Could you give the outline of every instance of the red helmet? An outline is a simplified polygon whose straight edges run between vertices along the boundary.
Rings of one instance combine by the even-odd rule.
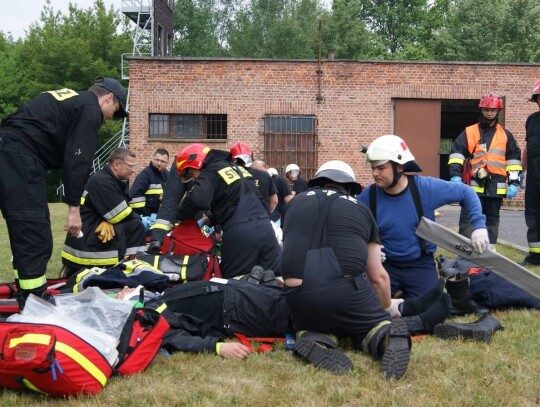
[[[540,93],[540,80],[538,80],[534,85],[532,91],[532,93],[530,101],[532,102],[536,101],[537,95],[539,95]]]
[[[478,106],[479,108],[498,109],[503,109],[503,104],[501,98],[497,95],[493,93],[489,93],[489,94],[484,95],[481,99]]]
[[[230,152],[232,156],[233,160],[239,159],[243,162],[245,166],[251,166],[253,159],[253,154],[249,146],[246,143],[238,142],[231,147]]]
[[[181,182],[188,182],[192,179],[184,173],[187,168],[201,169],[203,165],[205,159],[210,149],[209,147],[203,144],[199,143],[193,143],[184,148],[177,156],[176,161],[176,168],[180,176]]]

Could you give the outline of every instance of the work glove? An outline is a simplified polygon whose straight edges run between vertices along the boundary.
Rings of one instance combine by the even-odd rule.
[[[521,189],[525,189],[526,188],[525,183],[527,171],[524,171],[520,173],[519,178],[519,185]]]
[[[384,310],[389,313],[392,318],[400,318],[401,314],[399,310],[399,305],[404,302],[404,299],[391,299],[391,305],[387,308]]]
[[[150,254],[157,255],[161,254],[161,250],[162,242],[158,240],[155,240],[151,241],[147,249],[147,252]]]
[[[98,238],[102,243],[106,243],[112,240],[115,235],[115,233],[113,225],[106,221],[102,221],[98,226],[95,231],[96,234]]]
[[[459,176],[452,176],[450,180],[452,182],[456,182],[461,183],[462,181],[461,177]]]
[[[508,186],[507,193],[507,198],[513,198],[517,195],[518,189],[517,185],[511,184]]]
[[[480,228],[474,230],[471,235],[471,243],[475,252],[482,253],[488,249],[489,245],[489,241],[488,232],[486,228]]]

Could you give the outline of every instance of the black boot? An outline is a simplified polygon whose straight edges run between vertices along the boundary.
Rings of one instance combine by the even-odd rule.
[[[264,270],[261,266],[255,265],[252,269],[246,280],[247,282],[252,283],[258,285],[260,284],[264,274]]]
[[[440,297],[444,289],[444,279],[440,278],[436,285],[431,289],[422,295],[411,299],[405,299],[398,307],[402,317],[410,316],[414,316],[419,314],[429,309]]]
[[[445,339],[454,339],[460,337],[464,339],[469,339],[478,341],[489,342],[491,339],[493,334],[498,330],[502,330],[503,328],[498,320],[494,317],[490,315],[483,315],[478,321],[471,323],[443,323],[435,326],[434,331],[435,336]]]
[[[294,355],[302,357],[314,365],[322,369],[338,374],[342,374],[350,372],[353,366],[351,359],[338,349],[335,341],[327,335],[320,333],[308,331],[298,331],[293,353]]]
[[[407,329],[410,335],[419,334],[429,334],[433,333],[434,327],[438,324],[442,323],[448,316],[450,312],[451,302],[450,296],[446,293],[442,293],[438,300],[427,310],[415,316],[407,316],[402,318],[407,325]]]
[[[375,327],[367,334],[362,343],[363,350],[377,360],[380,360],[386,379],[400,379],[405,373],[409,362],[412,343],[410,336],[407,330],[407,325],[403,319],[394,319],[391,321],[383,321]]]
[[[456,275],[447,279],[445,286],[447,291],[451,298],[452,303],[452,307],[450,311],[450,315],[463,315],[471,313],[475,313],[480,315],[484,315],[489,313],[488,309],[480,307],[473,299],[470,290],[470,281],[468,276],[460,274],[456,274]]]

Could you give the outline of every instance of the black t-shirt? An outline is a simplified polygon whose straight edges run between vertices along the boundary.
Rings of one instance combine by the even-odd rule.
[[[270,216],[272,221],[276,221],[281,218],[282,213],[285,205],[285,197],[291,194],[290,188],[288,182],[282,177],[278,175],[273,175],[272,179],[276,187],[277,192],[278,196],[278,203],[275,209]]]
[[[260,170],[252,168],[246,168],[251,174],[259,191],[263,201],[268,208],[269,197],[277,193],[276,188],[269,174],[265,171]]]
[[[308,190],[307,181],[302,178],[299,175],[298,178],[294,181],[293,185],[292,190],[296,194],[298,194],[304,191]]]
[[[327,188],[321,189],[317,188],[295,196],[287,205],[284,212],[282,265],[281,270],[284,278],[302,278],[304,269],[306,253],[310,248],[319,215],[319,200],[315,194],[329,194],[338,193],[342,195],[333,202],[328,214],[326,229],[328,246],[333,248],[338,261],[344,274],[354,276],[366,271],[368,253],[367,244],[373,242],[380,242],[378,230],[374,219],[370,211],[364,204],[353,197],[333,189]]]

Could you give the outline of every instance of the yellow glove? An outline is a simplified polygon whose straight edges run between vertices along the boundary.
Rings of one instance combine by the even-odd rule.
[[[112,240],[115,235],[115,233],[113,225],[106,221],[102,221],[98,226],[95,231],[96,234],[98,238],[102,243],[106,243]]]

